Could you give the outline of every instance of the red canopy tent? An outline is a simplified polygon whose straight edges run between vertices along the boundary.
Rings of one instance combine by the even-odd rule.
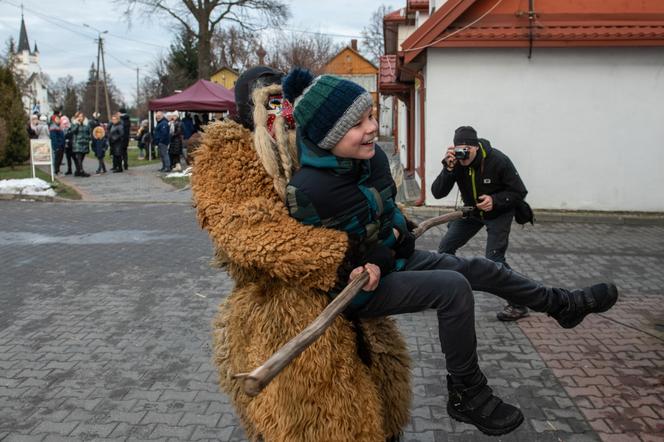
[[[186,111],[215,112],[229,111],[232,115],[235,111],[235,105],[234,92],[210,81],[201,79],[183,91],[174,95],[149,101],[149,111],[167,111],[171,110]]]

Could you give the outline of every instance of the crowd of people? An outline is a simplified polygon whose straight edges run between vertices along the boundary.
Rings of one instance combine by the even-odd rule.
[[[100,122],[100,114],[95,111],[89,120],[84,112],[78,111],[70,118],[56,110],[51,116],[33,114],[27,126],[28,137],[32,139],[50,139],[55,174],[60,175],[64,163],[67,167],[63,175],[73,175],[77,177],[89,177],[90,173],[84,171],[84,158],[92,151],[99,163],[94,174],[108,173],[105,161],[107,153],[111,159],[111,173],[120,173],[129,169],[128,148],[131,137],[131,121],[125,109],[121,109],[112,115],[109,123]],[[188,166],[187,145],[196,145],[204,121],[197,115],[192,116],[187,112],[182,120],[178,111],[164,113],[160,111],[155,114],[156,124],[152,131],[147,119],[141,121],[134,137],[139,149],[138,159],[152,159],[159,155],[162,165],[158,172],[182,171],[182,165]]]

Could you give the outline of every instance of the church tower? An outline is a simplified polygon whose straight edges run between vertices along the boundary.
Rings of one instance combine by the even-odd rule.
[[[36,113],[43,114],[50,114],[51,110],[48,101],[48,91],[44,80],[39,62],[40,56],[36,41],[34,45],[34,50],[31,51],[26,27],[24,17],[22,12],[18,46],[14,55],[16,72],[24,77],[27,83],[27,89],[26,93],[23,97],[24,108],[28,114]]]

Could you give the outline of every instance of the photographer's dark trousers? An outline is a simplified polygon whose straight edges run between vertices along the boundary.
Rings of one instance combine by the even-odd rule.
[[[438,249],[438,253],[444,253],[455,254],[457,250],[463,246],[485,226],[487,230],[487,239],[485,257],[493,261],[506,264],[505,254],[508,247],[510,233],[514,212],[509,211],[493,219],[487,220],[476,217],[467,218],[451,221],[448,225],[447,232],[441,240]]]
[[[509,236],[514,215],[514,211],[509,211],[493,219],[486,220],[475,217],[462,219],[453,221],[448,224],[447,232],[441,240],[438,249],[438,253],[456,254],[456,251],[463,246],[485,226],[487,230],[487,241],[486,245],[485,256],[492,261],[501,263],[509,267],[505,257],[509,242]],[[521,305],[510,303],[510,305],[517,307],[524,307]]]
[[[445,254],[416,250],[408,261],[403,271],[393,272],[382,278],[377,288],[372,294],[367,304],[361,307],[349,307],[347,314],[367,318],[417,312],[430,309],[437,310],[439,334],[448,372],[456,377],[471,376],[478,368],[474,314],[474,299],[473,290],[489,292],[515,304],[525,305],[538,312],[558,312],[563,306],[563,295],[567,290],[547,287],[524,276],[499,263],[480,257],[467,259]]]

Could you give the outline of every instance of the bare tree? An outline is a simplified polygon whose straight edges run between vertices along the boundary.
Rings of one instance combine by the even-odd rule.
[[[384,43],[383,20],[384,16],[391,12],[391,8],[383,4],[372,14],[369,25],[363,28],[361,34],[363,38],[362,42],[365,48],[365,50],[371,58],[372,62],[377,65],[381,55],[384,55],[385,51]]]
[[[284,22],[289,16],[288,6],[280,0],[116,0],[127,5],[125,13],[130,19],[137,7],[149,15],[158,14],[166,15],[177,22],[198,38],[198,78],[208,78],[210,74],[211,60],[211,39],[216,29],[222,22],[233,23],[241,28],[255,32],[267,25],[274,25]]]
[[[258,61],[257,51],[261,45],[259,40],[255,33],[246,30],[240,27],[235,26],[216,31],[212,39],[212,46],[213,64],[216,69],[224,67],[228,67],[241,72],[250,66],[255,65]]]
[[[313,73],[318,74],[327,62],[341,49],[341,45],[335,44],[329,36],[318,33],[306,35],[293,33],[289,35],[280,35],[275,37],[268,45],[267,52],[268,52],[267,63],[272,66],[286,72],[295,66],[306,68],[312,71]]]
[[[76,89],[76,82],[71,75],[66,75],[68,76],[58,78],[56,81],[52,81],[48,83],[48,95],[49,103],[52,109],[61,108],[64,106],[66,96],[68,91]]]

